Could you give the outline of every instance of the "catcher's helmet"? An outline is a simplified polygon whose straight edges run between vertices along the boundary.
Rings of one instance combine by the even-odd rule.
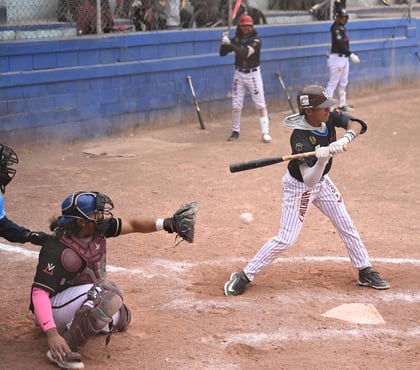
[[[10,148],[4,144],[0,144],[0,189],[3,194],[5,192],[5,188],[10,182],[16,173],[16,169],[10,167],[18,162],[18,157],[16,153]]]
[[[253,26],[253,19],[248,15],[242,15],[239,19],[239,23],[238,21],[239,26]]]
[[[83,191],[76,192],[66,197],[62,204],[62,215],[59,219],[58,224],[63,225],[76,219],[83,219],[89,221],[97,222],[99,220],[104,219],[104,216],[112,216],[111,211],[114,207],[112,200],[107,196],[99,192],[89,191],[91,192]],[[95,218],[88,216],[93,213],[95,213]]]
[[[297,103],[300,115],[306,109],[323,108],[330,108],[334,106],[337,102],[337,100],[329,97],[327,90],[323,87],[318,85],[310,85],[305,87],[298,93],[297,98]]]
[[[335,17],[344,17],[349,18],[349,16],[347,10],[343,8],[340,9],[339,8],[335,14]]]

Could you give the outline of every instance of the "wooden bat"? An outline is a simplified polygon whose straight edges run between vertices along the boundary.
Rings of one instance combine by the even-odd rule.
[[[315,150],[314,151],[302,153],[287,155],[279,157],[275,157],[263,158],[249,161],[230,164],[229,168],[231,173],[243,171],[258,168],[267,166],[286,161],[302,158],[310,157],[315,156]],[[343,150],[347,150],[347,145],[343,145]]]
[[[198,118],[201,129],[205,129],[206,128],[205,123],[202,117],[201,112],[199,105],[198,99],[197,99],[194,88],[192,82],[192,80],[190,76],[187,76],[187,80],[191,91],[194,103]]]
[[[288,103],[293,113],[297,113],[296,112],[293,105],[290,97],[288,93],[287,89],[280,73],[281,72],[276,72],[276,76],[277,76],[283,90],[285,94],[288,101]]]

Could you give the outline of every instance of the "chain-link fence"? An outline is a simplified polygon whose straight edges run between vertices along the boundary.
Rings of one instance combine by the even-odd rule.
[[[346,0],[208,0],[0,0],[0,40],[37,39],[52,37],[72,37],[113,32],[138,32],[186,28],[205,28],[235,26],[240,16],[244,14],[250,15],[256,25],[284,23],[302,23],[320,20],[332,19],[332,15],[337,6],[346,7]],[[402,4],[412,4],[420,0],[349,0],[349,10],[351,6],[367,7],[374,5],[386,7],[386,2],[391,5]],[[289,12],[295,12],[294,16],[284,16]]]

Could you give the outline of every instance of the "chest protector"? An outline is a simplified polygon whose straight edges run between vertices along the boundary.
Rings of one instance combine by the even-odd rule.
[[[74,251],[77,255],[85,261],[86,266],[82,272],[71,281],[71,285],[76,285],[92,283],[99,279],[104,279],[106,275],[106,242],[105,238],[96,235],[90,242],[86,243],[80,240],[75,240],[69,237],[63,235],[60,239],[60,242],[64,244]]]

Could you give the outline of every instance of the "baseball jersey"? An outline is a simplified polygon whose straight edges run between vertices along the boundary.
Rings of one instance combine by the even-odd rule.
[[[316,146],[327,146],[332,142],[336,141],[336,127],[347,129],[348,120],[358,120],[347,114],[335,111],[330,113],[328,121],[325,124],[323,131],[318,131],[314,126],[314,130],[294,129],[290,138],[290,143],[293,154],[315,151]],[[292,160],[288,164],[288,169],[291,175],[300,182],[304,182],[299,168],[300,164],[305,163],[311,168],[316,162],[317,158],[314,156]],[[330,170],[333,162],[333,158],[331,158],[325,167],[323,175],[326,175]],[[363,127],[362,134],[366,131],[367,127]]]
[[[331,53],[338,54],[342,54],[348,57],[351,53],[350,48],[350,43],[349,34],[347,30],[344,25],[339,24],[338,22],[334,22],[330,29],[331,33]]]
[[[232,45],[235,47],[235,67],[245,69],[250,69],[258,67],[260,64],[260,53],[262,45],[261,40],[258,35],[254,28],[250,38],[241,38],[240,36],[241,32],[238,30],[235,35],[235,36],[231,41],[231,45],[221,45],[220,50],[220,55],[224,56],[233,51],[234,51]],[[254,53],[248,58],[248,45],[254,49]]]
[[[76,258],[80,258],[81,261],[77,261],[81,267],[76,271],[70,271],[65,268],[62,261],[63,253],[70,247],[51,236],[42,247],[39,256],[38,263],[32,287],[40,288],[47,291],[52,295],[54,295],[66,289],[71,286],[75,285],[73,282],[77,276],[81,274],[87,265],[86,260],[80,256],[78,257],[73,254]],[[104,237],[100,237],[102,239],[119,236],[121,229],[121,219],[117,218],[111,218]],[[102,254],[106,255],[106,249],[104,249]]]

